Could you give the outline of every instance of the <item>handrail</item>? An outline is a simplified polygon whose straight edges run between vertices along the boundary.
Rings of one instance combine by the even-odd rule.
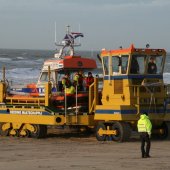
[[[64,108],[65,112],[65,125],[67,122],[67,97],[66,92],[66,88],[65,86],[64,95],[64,99],[65,99],[64,103],[65,109]]]
[[[137,108],[137,114],[139,114],[141,110],[142,105],[143,106],[147,107],[148,105],[148,113],[150,110],[152,105],[152,109],[155,109],[155,112],[157,107],[164,106],[164,101],[165,103],[166,99],[170,98],[170,93],[168,92],[168,88],[170,92],[170,85],[169,85],[162,84],[158,86],[156,85],[150,86],[138,85],[134,85],[128,86],[132,88],[132,94],[135,100],[136,100],[135,105]],[[158,87],[163,88],[163,92],[162,90],[158,91],[154,88]],[[144,91],[140,89],[144,87],[145,89],[145,91]],[[161,96],[160,94],[161,92]],[[149,88],[150,87],[152,88]]]
[[[78,120],[77,118],[79,117],[77,117],[78,113],[78,107],[77,109],[78,106],[78,102],[77,104],[78,100],[77,96],[78,92],[77,91],[78,89],[76,84],[76,124]]]
[[[94,82],[89,86],[89,113],[93,113],[96,107],[97,104],[98,106],[99,102],[99,89],[98,84],[99,86],[99,80],[102,80],[99,78],[94,78]]]
[[[5,101],[8,104],[12,104],[10,105],[14,104],[18,105],[21,104],[32,105],[36,105],[41,106],[39,105],[49,106],[50,102],[50,100],[49,100],[51,97],[51,84],[52,83],[48,82],[47,83],[45,86],[45,95],[44,97],[40,97],[24,96],[20,96],[16,95],[12,96],[6,96]]]
[[[44,98],[37,97],[39,98],[30,97],[26,98],[24,95],[22,98],[18,98],[17,96],[15,97],[6,97],[6,103],[8,104],[12,104],[10,105],[15,104],[23,104],[36,105],[40,106],[41,105],[45,105],[45,98],[43,97]]]
[[[89,113],[91,113],[93,109],[94,105],[94,91],[93,93],[94,89],[94,81],[89,87]]]

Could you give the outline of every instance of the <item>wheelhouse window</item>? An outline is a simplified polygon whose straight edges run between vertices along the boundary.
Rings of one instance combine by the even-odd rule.
[[[113,75],[116,74],[120,73],[119,72],[119,66],[121,65],[120,61],[120,57],[118,56],[112,56],[112,71]]]
[[[55,75],[57,75],[57,79],[56,77],[57,81],[62,81],[62,77],[63,78],[65,74],[63,73],[59,73]]]
[[[130,73],[133,74],[144,74],[145,73],[145,69],[146,57],[145,55],[132,55],[130,69]]]
[[[122,74],[126,74],[127,73],[128,61],[128,57],[130,56],[126,55],[122,55],[121,58],[121,72]]]
[[[43,82],[47,82],[48,80],[48,72],[43,72],[41,75],[40,81]]]
[[[164,63],[163,60],[163,56],[156,56],[153,55],[149,56],[147,69],[147,73],[150,74],[161,74],[163,71],[163,67]]]
[[[103,57],[103,66],[104,74],[107,75],[109,74],[109,58],[110,57],[107,56]]]

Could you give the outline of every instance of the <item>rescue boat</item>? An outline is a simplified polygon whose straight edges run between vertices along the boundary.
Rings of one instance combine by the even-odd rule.
[[[85,36],[81,33],[74,32],[70,32],[69,27],[68,25],[67,28],[66,34],[63,39],[61,43],[56,43],[55,42],[56,46],[60,46],[62,48],[56,53],[55,53],[53,58],[47,59],[44,63],[39,76],[38,82],[29,84],[24,87],[20,88],[15,87],[10,89],[9,95],[21,99],[23,95],[24,100],[28,96],[35,97],[39,97],[44,96],[45,92],[45,83],[50,82],[51,82],[52,100],[51,102],[56,105],[56,108],[65,110],[64,109],[65,103],[65,97],[66,99],[64,92],[61,87],[62,85],[62,78],[64,77],[65,73],[69,73],[70,75],[70,80],[73,80],[73,75],[74,77],[75,73],[80,71],[81,70],[84,74],[85,77],[88,72],[93,72],[97,67],[96,61],[93,59],[85,57],[81,57],[80,55],[75,55],[74,47],[80,46],[82,44],[74,42],[76,41],[74,40],[79,37]],[[76,94],[72,95],[75,102],[71,107],[78,106],[82,106],[80,107],[86,106],[87,109],[88,101],[88,91],[84,90],[86,85],[84,80],[83,86],[84,86],[83,90],[80,91],[76,90]]]

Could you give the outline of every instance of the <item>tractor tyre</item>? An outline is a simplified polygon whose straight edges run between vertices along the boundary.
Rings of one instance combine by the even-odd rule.
[[[112,135],[113,140],[118,141],[116,142],[121,142],[128,141],[131,135],[131,130],[132,132],[130,125],[126,122],[115,122],[112,127],[112,130],[116,130],[117,135],[116,133],[116,135]]]
[[[99,141],[105,141],[106,139],[106,135],[105,134],[101,134],[100,131],[101,130],[106,130],[106,126],[102,123],[101,122],[97,125],[96,130],[96,139]]]

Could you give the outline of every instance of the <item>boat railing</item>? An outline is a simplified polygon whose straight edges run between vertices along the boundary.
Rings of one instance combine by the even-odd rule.
[[[34,105],[39,106],[48,106],[50,105],[51,91],[51,83],[49,82],[48,81],[45,85],[45,96],[36,96],[20,95],[7,95],[5,99],[5,103],[11,105],[31,105],[36,106]]]

